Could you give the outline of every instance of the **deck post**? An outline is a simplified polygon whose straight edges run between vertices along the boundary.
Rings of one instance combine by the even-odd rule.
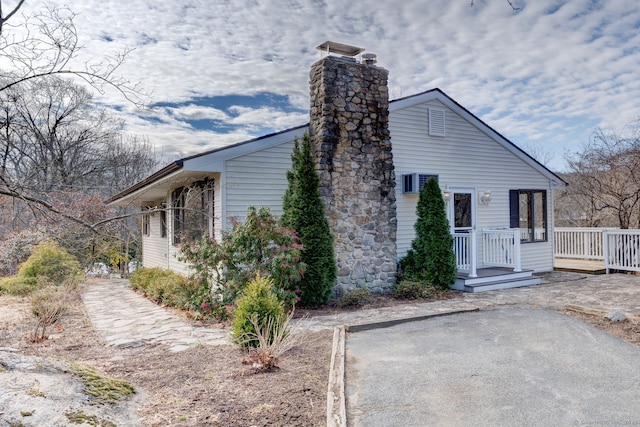
[[[477,278],[477,230],[470,230],[469,249],[469,271],[468,278]]]
[[[513,233],[514,243],[514,272],[522,272],[521,263],[521,243],[520,236],[521,236],[519,227],[518,229],[514,229],[514,235]]]
[[[603,231],[602,229],[602,237],[603,253],[605,270],[605,274],[609,275],[609,264],[610,262],[609,247],[608,230],[604,229]]]

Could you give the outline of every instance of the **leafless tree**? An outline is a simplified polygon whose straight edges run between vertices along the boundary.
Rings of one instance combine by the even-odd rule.
[[[70,242],[93,241],[94,248],[108,242],[114,230],[122,229],[121,224],[112,224],[112,220],[130,217],[133,212],[113,212],[102,206],[101,199],[146,176],[156,165],[154,151],[147,141],[126,138],[122,133],[122,123],[92,102],[91,89],[101,94],[112,90],[139,107],[149,98],[137,84],[118,73],[130,50],[103,57],[89,57],[84,54],[74,22],[76,14],[67,7],[43,7],[39,12],[23,14],[25,0],[18,0],[11,6],[0,0],[0,240],[6,241],[8,233],[17,233],[37,227],[46,227],[48,232]]]
[[[524,143],[526,144],[522,144],[522,149],[537,161],[543,165],[548,166],[555,156],[554,150],[547,148],[542,145],[538,144]]]
[[[51,76],[65,76],[79,78],[102,94],[109,88],[118,91],[123,97],[137,105],[143,105],[147,96],[136,83],[119,74],[119,70],[131,51],[127,50],[117,53],[113,56],[98,58],[83,58],[82,53],[82,46],[78,44],[78,34],[74,22],[76,15],[69,7],[46,7],[40,12],[29,15],[18,14],[25,1],[21,0],[6,14],[2,0],[0,0],[0,65],[0,92],[32,80],[47,78]]]
[[[147,141],[123,136],[122,123],[106,110],[93,103],[92,96],[84,87],[55,76],[44,79],[31,80],[0,92],[0,196],[6,196],[0,206],[0,229],[3,233],[19,233],[26,228],[38,228],[46,236],[53,238],[82,259],[88,260],[107,253],[116,258],[118,241],[135,241],[138,227],[134,220],[121,224],[113,224],[108,220],[141,213],[125,209],[113,210],[104,207],[102,200],[141,179],[153,170],[157,163],[153,148]]]
[[[587,145],[580,151],[567,156],[569,171],[566,177],[570,184],[565,193],[568,200],[578,201],[578,205],[585,209],[584,215],[591,217],[587,222],[597,225],[601,224],[606,225],[612,224],[621,228],[640,228],[640,133],[636,127],[630,127],[621,132],[606,132],[600,129],[595,132]]]

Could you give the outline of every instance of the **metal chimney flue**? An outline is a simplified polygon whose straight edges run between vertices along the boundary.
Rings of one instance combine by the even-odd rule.
[[[362,63],[366,65],[375,65],[377,62],[377,55],[373,53],[364,53],[366,54],[362,54]]]

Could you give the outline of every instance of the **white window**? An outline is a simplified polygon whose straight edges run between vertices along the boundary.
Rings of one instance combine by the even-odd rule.
[[[178,244],[187,241],[192,241],[213,236],[214,181],[208,179],[194,183],[190,186],[177,188],[172,194],[173,212],[173,243]]]

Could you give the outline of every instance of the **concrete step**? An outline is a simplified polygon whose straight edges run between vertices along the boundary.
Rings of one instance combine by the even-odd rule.
[[[497,281],[522,279],[532,277],[533,273],[533,270],[523,270],[519,272],[515,272],[509,269],[477,269],[478,277],[471,278],[466,275],[459,275],[457,281],[463,281],[467,285],[480,285],[484,283],[491,283]]]
[[[511,278],[504,278],[499,280],[487,281],[480,283],[467,283],[463,280],[458,280],[452,287],[452,289],[473,293],[497,290],[536,285],[540,284],[541,282],[540,278],[532,276],[527,277]]]

